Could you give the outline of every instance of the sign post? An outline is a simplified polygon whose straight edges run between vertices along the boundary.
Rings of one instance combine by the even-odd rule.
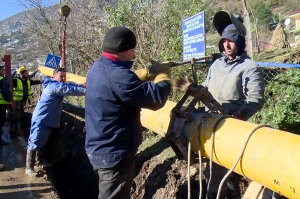
[[[199,58],[205,56],[205,50],[206,46],[205,41],[205,20],[204,11],[201,12],[187,19],[183,20],[182,24],[183,38],[183,61],[186,61],[192,58]]]

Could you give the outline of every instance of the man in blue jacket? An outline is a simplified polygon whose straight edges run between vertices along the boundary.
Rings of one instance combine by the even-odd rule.
[[[146,108],[156,110],[163,107],[167,99],[171,89],[170,78],[170,66],[174,63],[168,62],[161,64],[157,62],[148,69],[142,69],[135,73],[131,69],[135,56],[136,38],[133,32],[125,27],[116,26],[110,29],[105,35],[102,46],[102,55],[91,67],[87,75],[87,84],[85,109],[86,135],[85,149],[91,164],[99,177],[99,199],[129,199],[131,186],[134,174],[134,158],[142,139],[142,132],[140,118],[140,114],[141,108]]]
[[[80,85],[71,83],[66,83],[66,72],[64,68],[59,68],[54,70],[53,74],[53,78],[46,78],[43,84],[43,91],[35,109],[33,113],[31,124],[30,135],[28,139],[27,153],[26,160],[26,169],[25,173],[31,177],[35,177],[37,174],[34,170],[35,161],[37,160],[37,164],[46,164],[43,159],[42,148],[46,145],[49,136],[51,132],[51,128],[56,128],[60,127],[60,121],[63,102],[63,96],[85,96],[85,84]]]

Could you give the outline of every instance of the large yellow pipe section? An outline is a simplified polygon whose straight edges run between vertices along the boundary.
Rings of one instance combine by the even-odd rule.
[[[70,73],[67,73],[66,76],[66,81],[69,82],[73,82],[78,84],[82,84],[82,83],[86,82],[86,78],[81,76]],[[53,75],[53,73],[54,69],[44,66],[39,66],[38,68],[41,74],[42,73],[44,75],[52,77]]]
[[[300,157],[299,152],[300,140],[300,136],[286,132],[266,127],[262,127],[255,131],[247,142],[245,150],[242,157],[234,171],[275,191],[291,199],[300,199]],[[214,126],[216,126],[213,154],[213,161],[227,168],[231,168],[237,158],[248,135],[258,125],[231,118],[227,118],[223,119],[216,125],[216,123],[221,116],[216,114],[211,114],[204,118],[204,113],[191,113],[194,119],[193,122],[187,124],[182,133],[187,137],[193,133],[195,133],[191,140],[192,151],[197,153],[198,149],[198,142],[200,142],[200,147],[203,155],[209,157],[211,152],[212,134]],[[164,107],[157,111],[153,111],[145,109],[141,110],[141,121],[143,126],[157,133],[162,136],[166,134],[170,120],[170,113],[176,103],[168,101]],[[69,76],[69,81],[80,83],[85,82],[85,77],[77,76]],[[200,132],[195,132],[195,127],[200,119],[204,119],[200,127]],[[45,74],[46,69],[39,67],[41,73]],[[197,139],[196,134],[200,134],[200,140]]]
[[[300,140],[300,136],[286,132],[266,127],[262,127],[254,132],[248,141],[242,157],[234,171],[244,176],[269,188],[276,192],[293,199],[300,198],[300,157],[299,152]],[[224,118],[216,127],[213,154],[213,161],[227,168],[231,168],[236,161],[244,143],[249,134],[258,125],[231,118]],[[217,114],[211,114],[204,118],[204,122],[201,125],[200,132],[194,132],[198,121],[203,118],[204,113],[192,113],[194,119],[192,123],[188,123],[182,132],[188,137],[193,133],[195,133],[191,140],[192,151],[197,153],[198,149],[198,142],[200,142],[200,147],[203,155],[209,157],[211,153],[212,133],[214,127],[217,121],[221,116]],[[141,119],[143,126],[163,136],[166,134],[170,120],[169,116],[172,109],[176,103],[168,101],[164,107],[158,111],[142,110],[141,115]],[[195,135],[200,133],[200,141]]]

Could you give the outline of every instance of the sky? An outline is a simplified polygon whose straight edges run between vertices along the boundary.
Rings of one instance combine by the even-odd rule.
[[[28,5],[29,0],[0,0],[0,21],[1,21],[17,13],[23,11],[28,9],[24,7],[24,3]],[[50,5],[55,3],[59,3],[59,0],[32,0],[36,2],[38,1],[42,1],[44,6]]]

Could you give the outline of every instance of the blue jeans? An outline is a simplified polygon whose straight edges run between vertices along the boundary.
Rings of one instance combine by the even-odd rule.
[[[49,136],[51,133],[51,127],[44,126],[36,122],[32,121],[31,129],[30,130],[30,134],[28,140],[28,150],[32,150],[39,149],[43,147],[47,144]]]
[[[99,177],[99,192],[98,199],[130,199],[130,192],[133,179],[134,175],[134,157],[130,157],[132,158],[123,159],[113,167],[111,168],[101,169],[97,169],[95,170],[97,173]]]

